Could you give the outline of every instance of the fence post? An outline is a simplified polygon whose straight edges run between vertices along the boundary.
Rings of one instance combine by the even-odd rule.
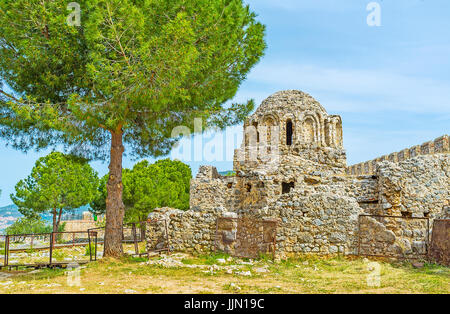
[[[88,251],[89,249],[90,262],[92,262],[92,258],[91,243],[91,233],[89,229],[88,232]]]
[[[137,239],[136,224],[134,222],[132,225],[133,236],[134,240],[135,250],[136,255],[139,255],[139,250],[138,246]]]
[[[95,237],[95,261],[97,261],[97,242],[98,244],[97,236],[97,232],[94,233]]]
[[[52,264],[52,257],[53,251],[54,237],[54,233],[53,231],[50,235],[50,249],[49,266],[53,265]]]
[[[5,251],[4,266],[8,266],[9,249],[9,237],[8,234],[5,238]]]

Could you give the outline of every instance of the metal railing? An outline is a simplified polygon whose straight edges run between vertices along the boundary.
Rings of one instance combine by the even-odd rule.
[[[0,269],[5,268],[33,267],[37,268],[46,267],[63,267],[73,263],[84,264],[93,261],[97,261],[99,249],[100,245],[104,244],[105,234],[104,226],[81,231],[55,232],[47,233],[27,234],[0,235]],[[145,226],[146,222],[124,224],[122,235],[122,243],[127,244],[133,244],[133,256],[147,256],[148,252],[140,252],[139,243],[145,242]]]
[[[146,222],[139,222],[135,223],[130,223],[124,224],[122,231],[122,244],[134,244],[134,251],[133,256],[146,256],[149,254],[146,252],[140,252],[139,243],[145,242],[145,226]],[[98,227],[94,228],[88,229],[89,232],[93,232],[96,234],[95,241],[95,251],[97,251],[97,245],[104,244],[105,236],[105,227]]]
[[[24,234],[4,235],[0,236],[0,252],[2,256],[0,266],[0,268],[37,267],[46,267],[63,266],[75,262],[79,264],[83,264],[95,260],[92,254],[92,243],[97,243],[96,233],[85,231],[74,231],[70,232],[57,232],[33,234]],[[89,246],[89,260],[86,253],[81,247]]]

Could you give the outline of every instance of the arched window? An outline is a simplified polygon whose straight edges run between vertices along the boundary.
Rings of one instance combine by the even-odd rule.
[[[290,146],[291,145],[292,145],[293,127],[293,125],[291,120],[287,120],[286,125],[286,145]]]
[[[259,137],[258,124],[257,122],[253,122],[253,127],[255,128],[256,132],[256,141],[258,144],[260,140]]]
[[[269,117],[269,118],[266,119],[266,123],[265,124],[267,128],[266,132],[267,134],[267,145],[269,145],[270,147],[272,140],[272,129],[275,124],[273,119]]]
[[[303,138],[305,143],[313,143],[315,140],[315,124],[314,120],[310,117],[309,117],[305,119],[303,123]]]
[[[325,124],[325,144],[330,147],[331,145],[332,147],[332,137],[330,125],[331,125],[330,121],[326,121]]]

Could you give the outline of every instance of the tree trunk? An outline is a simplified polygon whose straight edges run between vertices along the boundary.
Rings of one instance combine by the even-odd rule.
[[[58,232],[59,230],[60,223],[62,214],[62,211],[64,210],[60,209],[58,215],[58,217],[56,225],[56,231],[54,232]]]
[[[52,214],[53,212],[53,232],[57,232],[57,225],[56,216],[57,214],[56,209],[53,209]]]
[[[56,208],[54,209],[53,210],[53,235],[52,240],[53,238],[52,245],[55,245],[56,241],[55,236],[56,236],[55,232],[59,231],[57,229],[57,219],[56,221],[57,212]]]
[[[111,132],[111,148],[110,153],[109,176],[107,187],[106,212],[105,238],[104,241],[104,256],[118,258],[123,255],[122,239],[122,235],[124,212],[124,205],[122,199],[123,188],[122,179],[122,160],[124,149],[122,138],[123,134],[122,130]]]

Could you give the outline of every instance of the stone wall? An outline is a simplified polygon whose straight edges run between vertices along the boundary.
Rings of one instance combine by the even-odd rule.
[[[213,210],[200,212],[195,210],[183,211],[178,209],[166,208],[156,209],[156,210],[149,214],[146,231],[147,245],[147,250],[150,251],[166,248],[170,243],[170,249],[174,251],[194,252],[199,253],[210,252],[214,250],[214,241],[216,229],[216,218],[228,215],[222,210]],[[165,227],[167,223],[167,235]]]
[[[88,229],[95,228],[97,227],[97,223],[94,219],[94,218],[90,212],[83,212],[82,217],[82,219],[72,220],[63,220],[60,222],[65,224],[65,229],[63,230],[67,232],[78,231],[87,231]],[[104,217],[99,217],[102,218]]]
[[[413,158],[397,163],[386,161],[380,163],[377,169],[379,198],[379,202],[384,211],[384,214],[400,216],[439,218],[444,216],[447,208],[450,204],[450,154],[436,154],[434,155],[424,155]]]
[[[277,227],[278,223],[277,219],[258,219],[253,216],[245,215],[240,217],[235,213],[230,213],[229,217],[221,217],[217,219],[217,225],[215,243],[216,249],[234,256],[249,258],[257,258],[263,255],[274,254],[277,232]]]
[[[447,218],[450,201],[450,154],[436,154],[432,155],[420,155],[397,163],[386,161],[378,163],[376,171],[377,182],[378,204],[367,212],[373,214],[393,216],[402,218],[378,217],[380,218],[366,217],[361,218],[361,253],[373,255],[386,255],[402,257],[423,256],[426,252],[426,246],[429,240],[429,233],[433,223],[433,219]],[[429,223],[425,218],[429,218]]]
[[[358,249],[358,216],[362,214],[395,215],[406,219],[386,219],[364,218],[361,231],[363,242],[363,249],[367,253],[406,256],[423,253],[426,241],[426,230],[425,221],[408,220],[407,217],[429,217],[431,225],[434,218],[444,218],[448,213],[450,195],[449,182],[449,154],[436,154],[434,155],[422,155],[397,163],[386,161],[379,163],[376,174],[368,176],[354,176],[332,175],[316,172],[309,174],[297,173],[297,177],[292,177],[294,185],[287,193],[281,185],[283,178],[291,178],[285,174],[224,177],[220,176],[213,167],[202,167],[197,177],[192,180],[191,210],[185,212],[178,210],[159,210],[151,214],[150,218],[167,219],[170,241],[173,250],[196,252],[208,252],[213,251],[217,217],[251,217],[255,219],[274,219],[278,221],[276,250],[279,257],[293,253],[344,254],[356,254]],[[148,232],[157,232],[148,227]],[[159,239],[165,239],[160,234]]]
[[[397,257],[405,258],[412,257],[425,257],[426,252],[426,246],[428,242],[430,234],[427,232],[428,224],[427,220],[410,218],[409,219],[386,217],[370,217],[362,216],[360,219],[360,242],[359,253],[365,255],[375,255]]]
[[[208,175],[215,172],[203,167],[193,184],[203,193],[194,192],[191,204],[193,209],[185,212],[165,209],[155,211],[148,217],[153,220],[167,220],[169,227],[169,236],[172,249],[193,252],[204,252],[213,250],[217,217],[249,217],[256,219],[278,221],[276,244],[277,256],[284,256],[291,253],[355,254],[358,215],[364,213],[354,195],[354,190],[362,196],[365,192],[372,191],[373,179],[349,178],[341,176],[321,176],[319,172],[314,175],[303,175],[297,178],[296,183],[289,192],[283,192],[279,182],[270,177],[252,178],[232,178],[213,175],[207,180]],[[162,228],[148,227],[148,239],[158,238],[160,244],[164,238]],[[221,190],[230,180],[235,183],[234,193],[225,192]],[[226,200],[232,194],[237,194],[234,202],[216,203],[218,199]],[[258,189],[266,191],[263,205],[262,203]],[[161,245],[152,240],[148,244],[154,248],[161,248]],[[249,182],[255,185],[251,190],[247,190]],[[227,204],[241,204],[241,206],[227,206]],[[237,189],[242,185],[242,190]],[[272,190],[271,194],[266,190]]]
[[[350,166],[346,170],[347,174],[356,175],[366,175],[375,174],[376,170],[376,164],[383,161],[400,162],[420,155],[424,155],[440,153],[450,153],[449,140],[449,135],[445,135],[438,138],[433,141],[431,141],[405,149],[399,152],[395,152],[388,155],[385,155],[370,161],[368,161]]]
[[[275,218],[280,221],[277,230],[277,253],[281,256],[287,255],[293,253],[308,253],[331,254],[339,253],[344,254],[355,254],[356,232],[356,226],[358,215],[362,212],[355,199],[350,197],[329,192],[327,193],[313,193],[307,196],[301,196],[294,190],[293,192],[282,196],[277,202],[272,204],[264,209],[251,211],[249,214],[263,218]]]
[[[307,94],[296,91],[279,92],[268,98],[245,123],[245,128],[252,128],[257,138],[250,141],[245,135],[241,148],[236,150],[234,162],[235,176],[225,177],[220,175],[213,166],[201,166],[197,177],[191,180],[190,210],[185,212],[175,209],[159,209],[150,214],[147,235],[148,249],[163,248],[168,237],[172,251],[210,252],[214,249],[217,232],[219,249],[237,255],[236,248],[247,246],[259,252],[267,251],[266,243],[262,242],[260,247],[254,242],[264,239],[265,225],[247,223],[242,225],[232,223],[216,224],[221,217],[238,217],[244,221],[277,221],[276,253],[279,257],[299,253],[336,254],[356,254],[360,245],[358,234],[362,237],[363,249],[378,254],[408,256],[422,253],[426,243],[426,219],[418,220],[409,218],[430,218],[430,225],[434,218],[449,217],[450,176],[448,135],[431,142],[369,162],[346,168],[346,153],[342,146],[341,117],[327,114],[324,108]],[[269,146],[262,139],[268,136],[263,132],[267,126],[279,127],[278,141],[272,141]],[[377,215],[394,215],[396,219],[365,217],[359,230],[360,217],[364,214]],[[269,150],[278,154],[259,154],[260,150]],[[162,224],[154,221],[167,222],[167,233]],[[257,159],[248,158],[256,151]],[[262,227],[262,234],[256,234]]]

